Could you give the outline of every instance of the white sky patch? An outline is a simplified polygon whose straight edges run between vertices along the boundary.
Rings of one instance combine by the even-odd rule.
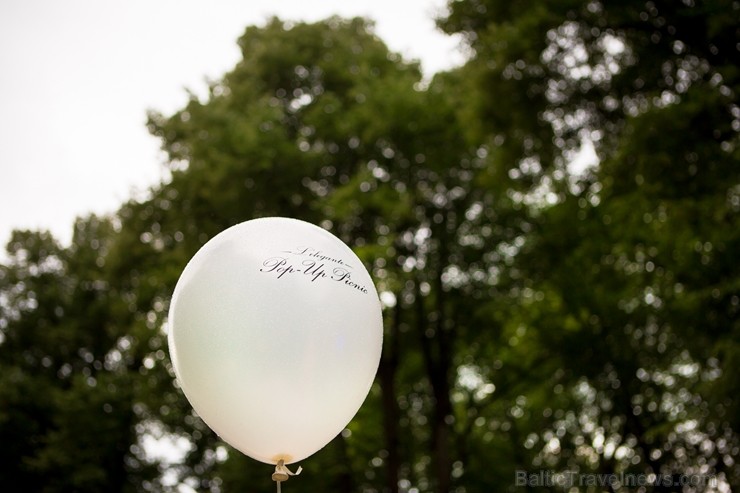
[[[241,58],[236,41],[248,25],[261,25],[274,14],[286,20],[316,21],[336,14],[344,17],[367,16],[376,21],[376,32],[390,47],[408,59],[420,59],[427,75],[463,62],[458,39],[436,31],[433,17],[443,11],[445,0],[368,0],[307,2],[303,0],[276,0],[262,3],[224,0],[214,5],[201,0],[133,0],[115,3],[89,0],[5,0],[0,3],[0,247],[5,245],[13,228],[48,229],[65,244],[70,242],[74,217],[91,213],[110,213],[133,194],[147,189],[165,176],[158,140],[148,134],[145,125],[147,108],[170,113],[187,103],[186,88],[201,96],[207,92],[206,79],[218,79]]]
[[[581,144],[581,148],[579,150],[568,163],[568,172],[572,175],[578,176],[582,175],[585,171],[598,165],[599,161],[598,157],[595,151],[595,147],[590,139],[584,139]]]
[[[150,421],[144,423],[145,431],[139,435],[139,442],[146,455],[147,460],[171,465],[181,463],[186,455],[192,447],[191,443],[186,437],[173,434],[165,433],[159,423]]]
[[[382,291],[379,295],[382,305],[386,308],[390,308],[395,307],[397,302],[396,297],[392,292],[388,291]]]

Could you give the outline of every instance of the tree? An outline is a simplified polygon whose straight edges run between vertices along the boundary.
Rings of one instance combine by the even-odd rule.
[[[495,153],[506,158],[503,175],[511,180],[523,207],[530,207],[535,225],[515,263],[523,274],[515,289],[525,294],[524,326],[546,347],[560,348],[552,354],[564,377],[556,389],[571,389],[574,399],[567,402],[561,418],[523,443],[541,450],[531,463],[605,472],[624,471],[670,474],[713,473],[729,484],[737,483],[738,468],[728,454],[738,445],[736,401],[737,378],[732,369],[737,353],[737,269],[731,259],[737,248],[737,89],[737,25],[731,20],[738,7],[731,2],[615,2],[505,3],[473,0],[451,3],[449,16],[441,23],[448,32],[462,32],[476,53],[469,69],[485,102],[480,106],[481,134],[501,144]],[[592,169],[575,170],[568,164],[574,151],[588,142],[594,146],[601,163]],[[528,112],[518,112],[514,132],[505,132],[515,108],[510,103],[527,106]],[[655,491],[674,489],[657,485]],[[506,92],[506,102],[496,98]]]
[[[198,225],[198,202],[206,211],[221,211],[222,219],[241,202],[231,222],[268,214],[290,215],[320,222],[349,243],[372,269],[386,302],[387,329],[385,355],[380,365],[378,396],[372,396],[367,408],[379,406],[349,427],[350,437],[340,438],[330,450],[347,463],[340,489],[351,490],[361,470],[369,478],[383,477],[387,490],[397,491],[400,479],[446,490],[450,488],[453,437],[449,427],[453,414],[450,392],[454,376],[455,332],[464,332],[464,310],[457,303],[463,293],[446,280],[450,257],[454,255],[462,269],[468,269],[467,246],[455,246],[455,236],[475,234],[465,212],[478,199],[471,186],[476,174],[474,149],[456,128],[457,115],[442,78],[423,91],[418,66],[403,62],[374,37],[365,21],[332,19],[324,24],[287,26],[276,20],[263,29],[250,28],[240,40],[245,60],[214,86],[208,102],[191,101],[187,108],[169,118],[151,115],[151,130],[161,137],[173,163],[187,162],[185,170],[176,170],[162,193],[178,190],[172,210],[194,210],[186,216],[193,231],[208,228]],[[201,187],[197,178],[201,172],[205,181],[221,180],[225,187]],[[376,457],[357,464],[358,449]],[[384,428],[380,443],[372,426]],[[212,198],[202,196],[217,188],[222,190]]]
[[[0,270],[0,358],[2,386],[0,393],[0,434],[5,444],[0,476],[7,484],[23,484],[28,491],[137,491],[136,482],[154,477],[154,471],[131,458],[130,447],[135,441],[134,391],[130,367],[135,367],[129,351],[132,338],[128,324],[133,316],[116,296],[117,287],[111,284],[101,272],[113,229],[109,221],[92,217],[77,222],[72,246],[62,249],[48,233],[15,232],[9,243],[10,262]]]
[[[466,344],[484,339],[475,330],[493,323],[475,312],[493,277],[482,257],[487,249],[514,242],[521,215],[506,213],[507,197],[479,185],[489,176],[484,150],[467,137],[457,103],[465,96],[456,88],[462,79],[456,74],[440,75],[424,87],[417,67],[388,52],[361,20],[345,21],[333,19],[324,24],[287,26],[276,20],[263,29],[249,28],[240,42],[245,60],[213,86],[209,101],[192,100],[185,109],[169,117],[151,114],[151,130],[161,138],[175,168],[172,181],[157,192],[171,197],[170,213],[153,208],[156,227],[149,236],[166,244],[178,231],[217,231],[234,222],[261,215],[291,215],[318,222],[335,232],[356,250],[373,271],[386,306],[386,345],[379,372],[378,389],[346,434],[311,462],[326,470],[323,457],[338,454],[345,466],[338,468],[340,490],[374,489],[379,482],[389,492],[414,485],[424,490],[448,491],[462,469],[459,449],[467,448],[465,434],[477,417],[452,400],[459,386],[458,367],[467,358]],[[228,220],[215,227],[203,212],[222,211],[217,217]],[[228,486],[235,487],[240,479],[230,471]],[[356,483],[363,474],[370,482]],[[223,468],[233,472],[229,461]]]

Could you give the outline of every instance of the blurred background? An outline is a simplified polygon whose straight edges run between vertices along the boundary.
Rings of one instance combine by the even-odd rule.
[[[303,463],[304,473],[283,487],[297,491],[472,492],[509,491],[730,491],[739,484],[740,279],[739,88],[739,2],[733,0],[508,2],[479,0],[356,3],[355,9],[326,2],[276,2],[287,10],[256,10],[225,1],[222,10],[193,1],[105,5],[80,0],[65,2],[3,2],[0,35],[0,163],[3,231],[8,238],[0,274],[0,482],[31,492],[207,492],[274,491],[270,467],[246,458],[223,443],[198,419],[174,382],[166,344],[168,298],[186,261],[209,239],[230,225],[260,216],[291,216],[319,224],[348,243],[373,273],[384,307],[384,350],[375,385],[358,415],[334,441]]]

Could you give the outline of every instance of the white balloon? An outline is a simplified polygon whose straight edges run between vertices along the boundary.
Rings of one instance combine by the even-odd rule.
[[[370,275],[352,250],[326,230],[299,220],[275,217],[251,220],[234,226],[215,236],[198,251],[185,268],[174,291],[169,313],[169,348],[177,379],[196,412],[223,440],[250,457],[274,465],[281,459],[287,464],[301,460],[322,448],[348,424],[367,396],[378,367],[382,345],[382,319],[379,299]]]

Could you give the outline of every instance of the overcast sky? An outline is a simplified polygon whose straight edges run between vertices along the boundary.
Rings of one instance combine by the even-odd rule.
[[[3,248],[13,228],[48,229],[65,244],[70,240],[74,217],[92,212],[113,212],[125,199],[162,179],[162,160],[158,141],[147,133],[144,123],[147,108],[169,113],[187,103],[187,89],[204,95],[206,78],[216,79],[235,65],[240,55],[235,41],[248,25],[261,25],[274,14],[284,19],[316,21],[335,14],[347,17],[364,15],[376,21],[376,32],[393,50],[402,53],[406,59],[419,59],[427,75],[459,63],[458,41],[435,31],[433,17],[443,11],[446,0],[273,0],[269,3],[246,0],[0,0],[0,242]]]

